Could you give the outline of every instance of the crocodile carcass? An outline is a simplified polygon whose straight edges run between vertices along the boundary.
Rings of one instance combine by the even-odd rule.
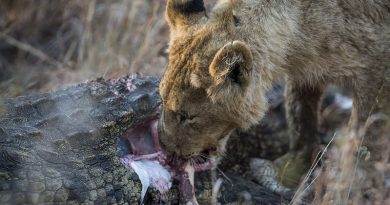
[[[129,154],[144,155],[149,153],[148,149],[153,149],[153,142],[148,142],[146,147],[130,143],[126,145],[126,137],[131,130],[143,130],[141,136],[145,136],[149,141],[152,134],[148,123],[155,122],[158,116],[161,104],[158,92],[159,79],[150,77],[141,78],[131,77],[125,77],[117,80],[108,80],[100,79],[53,92],[19,97],[4,101],[5,108],[0,118],[0,204],[138,204],[141,199],[142,186],[137,173],[124,164],[122,159]],[[231,181],[220,184],[219,194],[213,194],[214,180],[208,173],[203,173],[195,180],[197,198],[200,204],[212,203],[213,197],[223,204],[237,201],[266,204],[281,204],[280,197],[255,184],[236,176],[230,176]],[[180,182],[172,178],[172,187],[162,198],[160,192],[150,189],[142,203],[146,204],[162,203],[169,204],[180,204]],[[252,198],[248,199],[248,193],[253,193]]]

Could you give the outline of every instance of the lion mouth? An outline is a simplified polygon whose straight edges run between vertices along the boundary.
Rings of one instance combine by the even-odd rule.
[[[188,158],[179,157],[175,155],[171,154],[164,150],[160,143],[160,138],[158,130],[159,115],[157,114],[127,129],[118,141],[118,151],[121,162],[126,168],[137,173],[141,181],[143,188],[142,186],[141,201],[143,199],[147,189],[150,186],[159,191],[162,196],[160,200],[165,201],[164,197],[171,187],[173,177],[179,181],[179,191],[181,200],[183,203],[192,202],[196,202],[194,188],[193,177],[195,172],[205,171],[211,169],[215,163],[208,151],[200,153],[194,157]]]
[[[214,158],[210,155],[210,151],[208,150],[206,150],[193,157],[189,160],[192,164],[193,165],[196,172],[209,170],[212,169],[215,163],[215,162]]]
[[[178,170],[185,164],[189,163],[193,167],[196,172],[206,171],[212,169],[215,164],[216,160],[215,162],[215,158],[209,155],[209,151],[204,151],[202,152],[197,154],[193,154],[188,156],[184,156],[180,157],[174,154],[172,155],[168,155],[167,160],[169,161],[168,163],[173,169]]]

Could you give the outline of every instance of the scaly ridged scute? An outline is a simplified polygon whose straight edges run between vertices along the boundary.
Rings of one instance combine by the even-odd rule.
[[[160,104],[160,99],[157,92],[158,78],[133,78],[127,77],[114,81],[107,81],[100,79],[54,92],[14,98],[5,101],[6,111],[0,118],[0,204],[111,204],[138,203],[140,196],[141,186],[136,175],[126,170],[119,160],[117,149],[117,140],[124,130],[131,126],[136,122],[149,117],[155,113]]]

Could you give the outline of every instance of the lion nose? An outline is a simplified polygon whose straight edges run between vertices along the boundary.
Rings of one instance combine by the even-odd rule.
[[[169,153],[178,157],[183,158],[181,157],[186,157],[186,155],[188,155],[187,149],[179,144],[174,145],[176,146],[171,147],[171,149],[169,149]]]
[[[181,150],[179,146],[175,146],[175,147],[172,151],[175,155],[180,156],[184,155],[183,154],[183,152],[182,148]]]
[[[178,144],[180,143],[173,142],[173,140],[166,139],[164,140],[160,139],[161,148],[169,154],[172,155],[176,155],[180,156],[182,153],[182,149],[179,149],[182,147]]]

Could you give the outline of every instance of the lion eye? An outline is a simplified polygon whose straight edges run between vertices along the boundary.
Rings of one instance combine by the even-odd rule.
[[[177,117],[178,117],[178,121],[182,123],[188,120],[191,120],[195,117],[193,116],[192,116],[185,112],[180,112]]]

